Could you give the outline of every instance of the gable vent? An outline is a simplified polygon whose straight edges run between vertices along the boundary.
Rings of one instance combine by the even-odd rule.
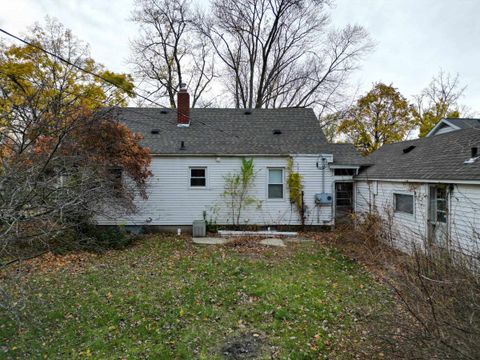
[[[160,133],[160,130],[158,129],[152,129],[151,132],[151,134],[155,134],[155,135]]]
[[[275,129],[272,131],[273,135],[278,135],[282,134],[282,131],[278,129]]]
[[[409,146],[403,149],[403,153],[405,153],[405,154],[410,152],[417,146],[413,145],[410,145],[412,146]]]

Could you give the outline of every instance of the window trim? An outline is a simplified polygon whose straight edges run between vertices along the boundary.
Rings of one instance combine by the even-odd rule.
[[[285,190],[286,186],[285,181],[285,167],[278,166],[274,166],[270,167],[271,166],[267,167],[266,178],[266,199],[269,201],[284,201],[285,199]],[[282,185],[282,197],[280,198],[270,198],[269,195],[269,186],[272,185]],[[281,170],[282,172],[282,183],[270,183],[270,170]]]
[[[393,206],[394,214],[401,214],[409,216],[415,216],[416,207],[415,200],[415,194],[410,192],[393,191]],[[396,203],[396,195],[410,196],[412,199],[412,213],[399,210],[397,210]]]
[[[207,189],[208,187],[208,170],[207,166],[189,166],[188,175],[188,188],[191,189]],[[192,180],[192,170],[200,170],[200,169],[205,171],[205,173],[204,177],[193,177],[193,178],[197,178],[199,179],[204,178],[205,180],[205,185],[203,186],[192,186],[191,181]]]

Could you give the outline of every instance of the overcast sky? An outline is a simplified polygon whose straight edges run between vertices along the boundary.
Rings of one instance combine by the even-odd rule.
[[[339,26],[349,23],[363,25],[369,32],[376,45],[375,51],[364,60],[361,69],[354,75],[353,82],[359,86],[361,91],[369,90],[373,82],[380,81],[393,84],[407,97],[419,93],[440,69],[453,74],[459,73],[462,84],[467,85],[467,89],[461,102],[479,114],[480,109],[480,23],[477,18],[480,13],[480,0],[337,0],[332,12],[332,25]],[[129,40],[135,37],[135,25],[128,21],[134,0],[0,0],[0,27],[8,31],[25,35],[26,28],[36,21],[41,21],[47,15],[57,18],[80,38],[90,43],[93,58],[106,65],[109,69],[120,72],[129,72],[126,60],[129,55]]]

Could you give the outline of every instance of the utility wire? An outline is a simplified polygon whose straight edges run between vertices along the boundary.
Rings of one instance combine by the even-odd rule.
[[[128,92],[124,89],[114,82],[92,71],[84,69],[80,66],[73,63],[57,54],[53,53],[34,43],[30,41],[26,40],[7,31],[0,27],[0,32],[17,40],[27,45],[35,48],[73,67],[78,70],[88,74],[114,86],[119,89]],[[181,112],[177,109],[172,109],[165,106],[143,95],[131,90],[130,93],[157,106],[171,111],[175,111],[179,114],[186,116],[187,115]],[[224,130],[210,125],[198,119],[195,121],[207,127],[210,127],[218,131],[229,135],[239,139],[239,138],[236,134],[230,133]],[[142,112],[142,116],[147,116]],[[128,109],[132,112],[131,108]],[[152,118],[154,116],[149,116]],[[141,113],[137,111],[137,113]]]

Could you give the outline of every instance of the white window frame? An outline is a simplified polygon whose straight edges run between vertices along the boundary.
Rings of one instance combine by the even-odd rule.
[[[416,206],[415,199],[415,195],[414,193],[404,192],[394,191],[392,197],[393,195],[393,206],[394,214],[399,214],[407,216],[415,216],[415,210]],[[396,205],[396,195],[412,196],[412,213],[408,212],[401,211],[397,210]]]
[[[266,178],[266,199],[269,201],[284,201],[285,199],[285,187],[286,189],[285,182],[285,168],[283,167],[267,167]],[[269,185],[282,185],[282,198],[270,198],[269,195]],[[270,175],[270,170],[281,170],[282,172],[282,182],[281,184],[277,183],[274,183],[270,184],[270,180],[269,173]]]
[[[205,166],[190,166],[188,172],[188,187],[191,189],[207,189],[208,187],[208,168]],[[200,169],[205,171],[205,177],[204,175],[205,181],[205,185],[203,186],[192,186],[191,181],[192,180],[192,170],[200,170]],[[194,178],[202,178],[200,177],[193,177]]]

